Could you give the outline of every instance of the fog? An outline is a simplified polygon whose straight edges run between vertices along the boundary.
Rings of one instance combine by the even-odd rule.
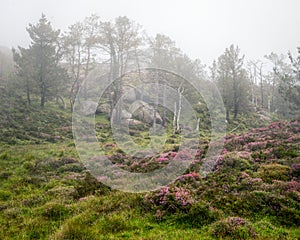
[[[26,30],[27,24],[37,22],[43,11],[56,29],[66,30],[68,26],[83,19],[93,13],[99,14],[102,20],[111,20],[118,16],[125,15],[142,25],[150,36],[160,32],[171,37],[183,51],[193,58],[200,58],[204,63],[209,64],[222,53],[231,44],[237,44],[248,59],[262,59],[264,55],[272,52],[287,53],[290,49],[293,53],[299,44],[300,32],[297,26],[300,21],[300,0],[254,0],[250,1],[230,0],[223,1],[211,0],[191,0],[187,1],[171,0],[161,1],[157,0],[147,1],[133,0],[129,1],[115,0],[106,1],[82,0],[75,1],[67,0],[60,1],[54,0],[29,0],[25,1],[15,0],[7,1],[1,0],[0,29],[1,33],[0,44],[9,47],[20,45],[27,46],[30,40]]]

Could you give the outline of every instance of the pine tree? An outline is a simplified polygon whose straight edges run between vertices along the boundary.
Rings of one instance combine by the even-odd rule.
[[[37,24],[29,24],[29,27],[26,29],[29,34],[32,41],[28,49],[19,47],[19,51],[13,50],[14,59],[18,69],[18,74],[26,83],[28,100],[30,101],[29,93],[32,92],[40,96],[40,104],[41,108],[44,108],[45,102],[54,98],[58,99],[59,98],[63,100],[61,96],[67,86],[65,81],[67,78],[67,73],[59,64],[61,57],[59,39],[60,30],[54,30],[44,14],[42,16]]]
[[[225,52],[218,59],[217,65],[215,66],[216,70],[214,78],[221,92],[226,110],[227,121],[231,120],[229,119],[230,112],[234,112],[233,113],[235,119],[239,113],[246,109],[248,104],[247,95],[247,91],[248,81],[247,74],[243,66],[244,56],[240,57],[240,51],[238,47],[234,47],[232,44],[229,48],[226,48]]]

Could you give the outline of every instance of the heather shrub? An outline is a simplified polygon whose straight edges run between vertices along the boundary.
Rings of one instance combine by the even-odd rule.
[[[59,168],[57,171],[59,172],[57,173],[71,172],[75,172],[79,173],[83,171],[84,170],[84,166],[82,164],[76,163],[70,163],[72,164],[67,164],[60,167]]]
[[[295,163],[297,164],[294,164],[291,166],[292,170],[292,176],[300,179],[300,163]]]
[[[299,152],[297,150],[293,149],[289,148],[291,149],[285,149],[285,147],[284,146],[280,146],[278,147],[273,149],[272,154],[273,152],[274,157],[279,158],[279,159],[282,158],[294,158],[298,156],[299,156]]]
[[[190,172],[190,173],[185,174],[178,177],[177,180],[177,185],[182,186],[182,185],[186,185],[188,184],[189,186],[196,187],[201,183],[201,178],[200,174],[194,172]]]
[[[239,239],[253,239],[256,235],[252,226],[251,223],[244,219],[239,217],[229,217],[216,222],[212,225],[212,234],[213,236],[218,238],[218,239],[222,238]]]
[[[219,210],[213,207],[208,203],[203,201],[201,201],[192,205],[188,212],[180,215],[179,216],[177,220],[185,224],[189,224],[193,226],[198,226],[198,227],[209,224],[216,221],[217,220],[222,216],[222,212]]]
[[[225,161],[223,163],[223,167],[228,168],[232,168],[243,171],[250,168],[251,166],[248,160],[244,159],[241,159],[237,157],[230,156],[226,156]]]
[[[244,199],[248,202],[252,202],[252,207],[251,211],[260,215],[265,215],[274,216],[274,222],[276,222],[288,226],[292,226],[296,225],[296,226],[300,224],[300,207],[299,202],[286,197],[287,196],[278,195],[273,193],[260,191],[255,191],[250,194],[248,199]]]
[[[298,205],[298,209],[285,206],[283,206],[278,213],[276,217],[277,218],[276,220],[280,222],[280,224],[287,226],[293,226],[295,227],[300,226],[300,210]]]
[[[151,207],[157,210],[162,210],[167,212],[174,213],[178,211],[187,211],[193,203],[194,201],[190,190],[182,188],[183,187],[175,187],[171,188],[167,187],[164,187],[159,190],[146,195],[145,198],[146,202],[151,205]]]
[[[88,172],[86,174],[85,172],[84,178],[77,181],[76,187],[75,187],[77,194],[75,197],[78,198],[84,197],[88,195],[94,194],[95,192],[104,193],[104,194],[109,192],[110,190],[110,188],[105,185],[97,180],[95,177]]]
[[[279,180],[286,181],[290,180],[291,177],[290,176],[291,168],[287,166],[278,164],[268,164],[264,165],[261,165],[257,173],[258,177],[262,178],[263,180],[264,181],[268,183],[272,183],[273,180]]]
[[[260,214],[264,214],[268,211],[264,208],[267,208],[265,199],[266,199],[269,193],[261,191],[255,191],[251,192],[246,192],[242,194],[234,201],[233,207],[233,212],[241,216],[246,216],[248,217],[252,215],[257,213]]]

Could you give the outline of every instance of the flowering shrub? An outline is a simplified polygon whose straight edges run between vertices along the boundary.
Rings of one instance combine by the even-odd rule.
[[[246,173],[244,172],[242,172],[241,176],[242,178],[239,185],[241,189],[251,191],[257,189],[263,189],[265,188],[265,184],[263,182],[261,178],[253,178]]]
[[[210,203],[204,201],[201,201],[194,203],[191,207],[188,212],[182,214],[176,219],[185,224],[189,224],[194,227],[197,226],[201,227],[202,226],[206,224],[209,224],[217,220],[221,217],[223,213],[219,210],[218,209],[211,206]]]
[[[145,201],[151,204],[151,207],[155,209],[159,209],[161,213],[161,211],[174,212],[187,209],[193,204],[194,200],[191,194],[191,191],[180,187],[168,188],[170,187],[164,187],[159,190],[155,192],[149,194],[145,196]]]
[[[164,157],[160,157],[155,160],[160,163],[168,162],[170,160],[168,158]]]
[[[251,142],[243,147],[246,149],[248,149],[252,151],[260,150],[265,148],[267,143],[263,141],[259,142]]]
[[[192,172],[191,173],[185,174],[178,177],[177,180],[182,183],[190,183],[190,184],[195,182],[201,180],[201,176],[198,173]]]
[[[241,158],[249,160],[251,159],[251,153],[246,151],[239,151],[237,154],[239,158]]]
[[[291,172],[292,176],[293,176],[299,179],[300,181],[300,163],[296,164],[294,164],[291,166],[292,170],[292,174]]]
[[[126,156],[121,153],[116,153],[110,156],[108,156],[109,160],[113,162],[114,163],[123,163],[126,158]]]
[[[167,152],[163,152],[165,153],[160,154],[160,157],[164,158],[168,158],[173,159],[177,154],[177,152],[169,151]]]
[[[273,180],[272,183],[272,184],[269,189],[270,190],[276,191],[280,191],[281,194],[285,194],[289,192],[294,192],[297,196],[300,191],[300,183],[294,180],[286,182],[277,180]]]
[[[156,160],[158,163],[162,163],[166,162],[167,163],[171,160],[175,158],[177,154],[177,152],[169,151],[167,152],[165,152],[161,154],[160,155]]]
[[[180,151],[176,154],[175,160],[176,158],[176,160],[185,161],[190,161],[192,160],[194,156],[192,156],[190,152],[189,151],[189,150],[184,149]]]
[[[223,168],[225,171],[233,169],[240,170],[244,170],[250,168],[250,164],[248,160],[245,158],[240,158],[239,155],[240,152],[232,152],[232,153],[225,155],[221,161],[218,162]],[[244,155],[242,156],[246,156],[250,159],[251,159],[251,155],[242,154]]]
[[[259,168],[257,173],[258,177],[262,178],[264,182],[272,183],[272,180],[277,180],[288,181],[290,178],[289,173],[291,172],[291,168],[290,167],[278,164],[265,164],[267,165],[263,165]]]
[[[220,239],[221,238],[229,237],[232,239],[243,239],[254,238],[256,234],[255,233],[253,228],[251,225],[251,223],[242,218],[238,217],[230,217],[219,221],[214,224],[213,223],[213,228],[212,235]]]

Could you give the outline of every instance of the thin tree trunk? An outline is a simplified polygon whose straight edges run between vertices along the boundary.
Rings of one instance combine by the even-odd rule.
[[[30,90],[29,84],[27,79],[26,89],[27,101],[29,106],[31,106]]]
[[[226,117],[227,123],[230,123],[230,113],[229,109],[226,109]]]
[[[177,122],[176,124],[177,118],[177,104],[175,100],[174,105],[174,110],[173,125],[173,134],[177,133],[176,132],[176,130]]]
[[[260,70],[260,74],[259,72],[260,76],[260,83],[261,97],[261,107],[263,110],[264,106],[264,97],[263,86],[263,82],[262,69],[262,65],[261,63]]]
[[[180,119],[181,115],[182,103],[182,97],[183,89],[178,88],[180,89],[178,89],[179,97],[178,109],[177,118],[177,123],[176,130],[179,131],[180,131]]]
[[[165,108],[166,102],[166,87],[164,83],[163,88],[163,97],[162,95],[163,101],[163,111],[162,122],[163,120],[162,125],[165,126],[166,126],[166,106]]]
[[[159,85],[159,75],[156,71],[156,76],[155,89],[155,93],[154,91],[155,97],[155,103],[154,107],[153,120],[153,128],[155,131],[156,125],[157,113],[158,109],[159,93],[158,89]]]

